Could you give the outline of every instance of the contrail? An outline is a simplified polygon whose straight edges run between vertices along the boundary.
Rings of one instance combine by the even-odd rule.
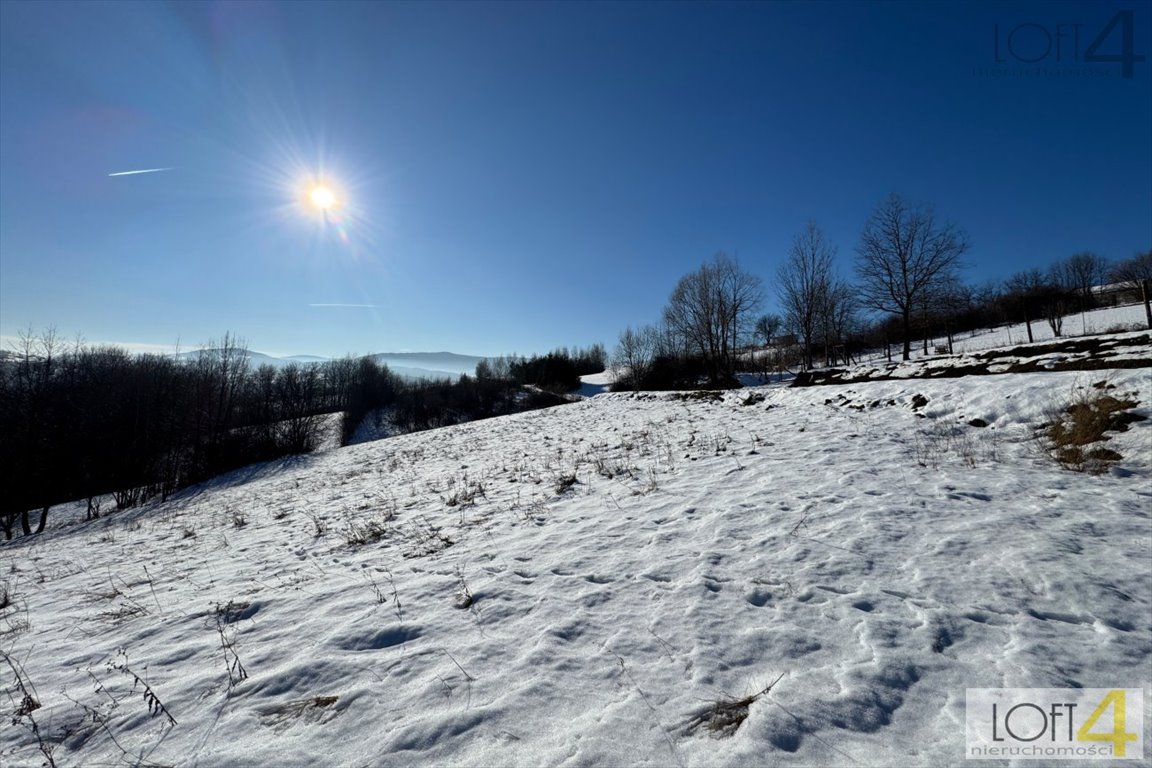
[[[335,303],[312,303],[307,306],[314,307],[327,307],[350,308],[374,308],[378,305],[372,304]]]
[[[108,176],[111,177],[140,174],[166,171],[173,170],[173,168],[168,167],[164,168],[157,168],[151,169],[133,170],[121,172],[109,173]]]

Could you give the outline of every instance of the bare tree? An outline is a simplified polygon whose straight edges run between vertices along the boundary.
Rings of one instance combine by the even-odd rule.
[[[33,489],[33,496],[42,496],[53,483],[53,473],[59,472],[59,447],[44,424],[59,423],[60,415],[52,396],[52,382],[58,371],[63,345],[55,327],[50,327],[37,335],[30,326],[17,334],[15,376],[10,390],[6,387],[2,400],[8,416],[14,419],[1,443],[5,444],[0,454],[5,456],[6,474],[12,478],[20,477],[22,484]],[[12,525],[17,511],[24,535],[33,534],[27,501],[16,493],[18,510],[0,511],[0,524],[7,538],[11,538]],[[41,533],[45,528],[51,504],[36,504],[41,507],[39,521],[34,533]],[[9,439],[20,450],[12,451],[8,446]],[[9,456],[11,451],[20,455]]]
[[[765,314],[758,318],[754,326],[754,333],[765,347],[769,345],[776,336],[783,325],[783,320],[779,315],[773,314]]]
[[[1108,271],[1108,262],[1104,257],[1090,252],[1079,252],[1054,265],[1054,273],[1063,287],[1080,295],[1085,305],[1091,305],[1093,296],[1093,289],[1102,284]]]
[[[1085,312],[1095,306],[1094,289],[1103,283],[1108,270],[1108,264],[1106,258],[1090,252],[1079,252],[1054,264],[1051,269],[1052,281],[1069,294],[1075,294],[1078,298],[1082,322],[1082,331],[1087,332]]]
[[[625,382],[635,391],[639,391],[643,381],[650,370],[656,356],[659,344],[658,331],[651,326],[643,326],[638,331],[628,327],[621,333],[613,356],[612,365],[619,380]]]
[[[1141,297],[1145,310],[1147,327],[1152,329],[1152,269],[1152,249],[1137,254],[1131,258],[1117,264],[1109,273],[1111,280],[1124,285]]]
[[[1048,302],[1045,308],[1045,316],[1054,336],[1058,338],[1062,336],[1063,323],[1064,317],[1067,314],[1070,307],[1068,302],[1062,298],[1054,298]]]
[[[804,231],[794,239],[787,259],[777,270],[777,290],[781,305],[785,312],[789,328],[803,341],[805,367],[813,367],[813,349],[821,330],[821,311],[826,308],[827,297],[833,278],[833,260],[836,248],[828,242],[814,221],[809,221]]]
[[[721,252],[695,272],[680,278],[663,313],[668,331],[688,349],[702,357],[707,365],[712,383],[719,384],[734,373],[736,354],[742,335],[748,330],[751,314],[762,300],[760,279],[743,271],[735,260]]]
[[[1037,318],[1037,313],[1043,311],[1045,296],[1050,290],[1049,285],[1043,274],[1036,269],[1014,273],[1005,283],[1003,301],[1010,309],[1010,315],[1018,313],[1023,316],[1029,344],[1035,342],[1032,327],[1032,321]]]
[[[954,354],[954,331],[957,320],[972,310],[976,302],[976,289],[972,286],[968,285],[957,279],[951,279],[941,283],[935,292],[934,301],[934,315],[939,328],[941,324],[947,343],[948,354]]]
[[[320,418],[318,414],[321,408],[321,372],[319,366],[314,364],[304,366],[291,364],[278,371],[275,383],[276,400],[281,411],[280,416],[281,422],[277,426],[277,438],[283,449],[293,453],[307,453],[314,449],[319,439]]]
[[[767,382],[769,373],[775,369],[779,369],[781,362],[780,350],[772,348],[772,342],[777,336],[784,323],[782,316],[774,314],[766,314],[759,317],[754,324],[753,331],[755,338],[762,345],[763,349],[751,351],[750,361],[753,369],[759,372],[763,380]]]
[[[858,306],[855,297],[855,292],[846,282],[832,276],[819,299],[817,319],[820,339],[824,347],[825,364],[835,365],[842,352],[845,363],[850,362],[846,340],[855,323]]]
[[[857,251],[856,270],[862,282],[860,296],[864,305],[872,309],[897,315],[901,318],[903,334],[903,360],[910,359],[911,317],[923,294],[939,281],[948,277],[958,268],[961,256],[970,248],[965,234],[952,223],[938,223],[932,209],[911,206],[894,193],[873,212],[865,226]]]
[[[227,332],[221,340],[209,342],[188,364],[193,386],[192,442],[198,452],[194,460],[193,472],[202,480],[217,472],[217,454],[227,440],[229,431],[236,426],[238,411],[250,365],[248,352],[243,341]]]

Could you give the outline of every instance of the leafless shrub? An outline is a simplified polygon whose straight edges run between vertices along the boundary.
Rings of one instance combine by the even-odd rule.
[[[19,700],[10,722],[14,726],[26,725],[36,741],[39,750],[44,757],[46,765],[52,768],[56,766],[53,756],[53,746],[46,743],[33,713],[42,706],[35,695],[35,691],[22,666],[4,651],[0,649],[0,655],[12,672],[15,691],[8,691],[9,699],[16,704],[18,694]]]
[[[118,624],[133,618],[149,614],[149,610],[144,606],[138,602],[130,598],[125,597],[122,602],[112,609],[100,613],[101,617],[115,624]]]
[[[811,513],[811,506],[803,511],[801,518],[797,522],[790,531],[789,535],[797,538],[802,530],[807,531],[808,529],[807,521]]]
[[[419,517],[411,522],[405,529],[404,534],[412,546],[402,554],[406,558],[412,558],[426,556],[438,553],[453,545],[455,541],[443,532],[441,528],[432,524],[425,517]]]
[[[125,510],[136,506],[143,500],[143,488],[132,488],[115,491],[113,495],[116,505],[117,510]]]
[[[101,496],[92,496],[87,498],[86,511],[86,520],[92,520],[99,519],[103,500]]]
[[[129,667],[127,653],[121,648],[116,658],[108,661],[107,666],[109,670],[117,671],[132,679],[132,693],[139,689],[148,708],[149,714],[153,717],[162,715],[169,726],[176,726],[177,722],[159,697],[148,683]]]
[[[159,612],[163,617],[163,610],[156,592],[154,581],[146,566],[142,566],[146,576],[150,591],[157,606]]]
[[[90,668],[86,671],[95,686],[94,691],[100,698],[90,703],[75,698],[65,692],[61,694],[78,707],[82,713],[81,722],[70,721],[62,727],[62,739],[66,742],[87,740],[87,735],[79,732],[88,724],[93,728],[101,730],[120,753],[124,763],[142,768],[164,768],[147,760],[148,756],[163,742],[167,731],[177,723],[155,692],[143,679],[128,667],[126,653],[121,649],[116,658],[105,662],[106,669],[119,672],[131,679],[131,687],[127,690],[114,684],[115,678],[100,679]],[[164,715],[162,731],[157,740],[150,748],[128,745],[112,729],[112,716],[124,702],[133,698],[137,692],[141,693],[151,717]]]
[[[973,468],[977,465],[974,438],[956,425],[933,424],[929,429],[917,432],[913,437],[912,446],[913,457],[919,466],[935,470],[954,456],[960,458],[964,465]]]
[[[472,606],[474,599],[473,595],[465,580],[463,571],[459,565],[456,566],[456,574],[458,582],[458,588],[455,597],[454,603],[455,607],[462,609],[466,609]]]
[[[361,573],[374,593],[376,604],[383,604],[387,602],[387,598],[371,574],[365,571]]]
[[[344,536],[346,544],[351,547],[362,546],[374,543],[388,537],[392,530],[391,524],[395,517],[395,501],[377,510],[373,517],[358,517],[346,512],[345,519]]]
[[[534,496],[527,506],[521,506],[518,502],[516,508],[520,510],[520,518],[527,522],[534,522],[541,525],[545,520],[545,515],[547,511],[547,505],[543,496]]]
[[[0,637],[7,635],[16,635],[29,629],[31,625],[28,618],[27,602],[21,599],[19,605],[17,596],[18,574],[13,568],[14,576],[6,577],[0,584],[0,617],[5,623],[7,627],[0,627]]]
[[[444,499],[446,506],[450,507],[475,505],[477,498],[486,498],[486,492],[484,482],[464,476],[458,485],[454,479],[449,481],[450,494]]]
[[[0,627],[0,638],[9,635],[15,636],[30,629],[31,623],[27,616],[27,610],[17,612],[8,612],[3,617],[6,627]]]
[[[384,522],[376,520],[370,520],[358,521],[350,518],[346,523],[344,534],[345,541],[350,547],[362,546],[376,542],[386,537],[389,531],[388,526]]]
[[[994,431],[983,429],[975,425],[966,426],[959,424],[932,423],[929,427],[917,432],[913,437],[911,446],[913,458],[919,466],[935,470],[948,463],[958,461],[967,468],[975,468],[985,463],[995,463],[998,458],[998,436]]]
[[[393,576],[390,571],[385,569],[384,573],[388,579],[391,589],[394,610],[397,616],[398,621],[403,621],[402,608],[402,604],[400,600]]]
[[[136,599],[124,592],[130,589],[128,585],[121,580],[124,591],[115,585],[114,580],[110,576],[107,589],[88,592],[88,599],[93,602],[104,600],[114,603],[111,607],[99,613],[99,617],[117,624],[139,616],[147,615],[150,613],[149,609]]]
[[[243,665],[235,649],[235,636],[234,631],[229,631],[228,626],[243,616],[250,604],[230,601],[225,605],[216,604],[215,614],[215,628],[219,637],[220,645],[228,676],[228,686],[230,691],[249,677]]]

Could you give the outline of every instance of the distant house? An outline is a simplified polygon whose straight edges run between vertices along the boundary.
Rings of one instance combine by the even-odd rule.
[[[798,337],[793,334],[782,335],[774,336],[771,340],[769,346],[781,348],[795,347],[799,342]]]
[[[1113,307],[1143,302],[1143,298],[1137,286],[1127,283],[1115,283],[1093,287],[1092,292],[1098,306],[1107,307]]]

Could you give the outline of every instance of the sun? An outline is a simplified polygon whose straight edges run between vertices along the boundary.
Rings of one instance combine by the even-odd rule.
[[[313,206],[325,211],[333,207],[337,203],[336,196],[329,187],[322,185],[312,187],[309,193],[309,199]]]

